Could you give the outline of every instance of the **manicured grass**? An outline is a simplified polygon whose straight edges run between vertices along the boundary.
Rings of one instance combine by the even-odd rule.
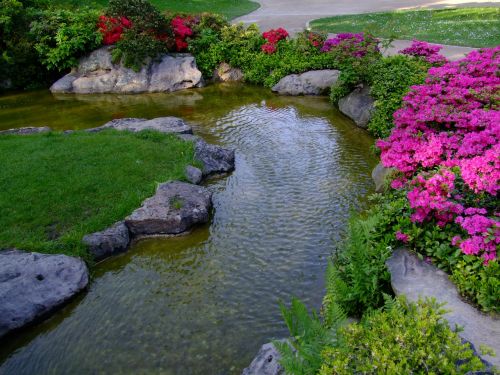
[[[255,2],[247,0],[151,0],[150,2],[163,11],[167,11],[193,13],[209,12],[224,15],[229,20],[249,13],[259,8],[259,4]],[[85,4],[90,5],[94,4],[103,7],[107,6],[109,0],[57,0],[53,2],[59,4],[80,6]]]
[[[81,243],[83,235],[104,229],[115,222],[121,220],[139,206],[144,199],[153,194],[158,183],[170,180],[183,180],[186,165],[193,164],[194,152],[192,143],[183,141],[175,136],[151,132],[134,133],[107,131],[99,133],[78,132],[68,135],[57,133],[23,136],[0,136],[0,249],[15,247],[24,250],[86,256],[86,252]]]
[[[500,8],[488,7],[481,8],[466,8],[387,12],[340,16],[320,19],[311,22],[311,26],[314,30],[332,33],[368,31],[377,36],[386,38],[393,37],[400,39],[417,39],[437,43],[463,46],[480,47],[492,47],[500,44]]]

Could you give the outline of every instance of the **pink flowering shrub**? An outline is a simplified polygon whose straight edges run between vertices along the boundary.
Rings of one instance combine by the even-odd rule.
[[[439,52],[443,47],[439,45],[433,45],[423,41],[413,40],[411,46],[400,51],[399,53],[416,57],[422,57],[428,62],[433,65],[441,65],[447,62],[447,58],[439,53]]]
[[[340,33],[333,38],[327,39],[324,43],[321,49],[322,52],[339,52],[358,58],[364,57],[366,55],[371,52],[379,52],[379,48],[378,46],[379,40],[368,34],[362,33]]]
[[[500,226],[497,214],[498,202],[497,194],[500,189],[500,47],[471,52],[467,57],[459,61],[447,63],[440,67],[431,68],[425,84],[412,87],[412,91],[405,97],[403,107],[394,114],[395,127],[388,138],[377,142],[384,166],[396,168],[401,175],[391,183],[393,188],[408,187],[407,197],[412,211],[411,220],[415,223],[434,221],[437,225],[443,227],[448,224],[457,225],[464,235],[453,238],[453,244],[459,247],[464,254],[480,256],[487,262],[496,258],[498,247],[500,243]],[[419,44],[414,47],[415,53],[425,53],[430,50]],[[494,202],[486,206],[480,206],[485,201]],[[430,53],[439,51],[434,47]]]

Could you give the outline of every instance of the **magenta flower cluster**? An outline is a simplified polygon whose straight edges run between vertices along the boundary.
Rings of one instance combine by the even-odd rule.
[[[363,57],[371,51],[379,52],[378,46],[379,40],[370,35],[366,35],[363,33],[339,33],[333,38],[327,39],[324,43],[321,49],[322,52],[328,52],[337,51],[345,53],[357,58]]]
[[[465,198],[490,196],[496,199],[500,186],[500,46],[494,48],[475,51],[460,61],[446,63],[442,66],[431,68],[425,84],[412,87],[411,91],[404,99],[404,106],[394,114],[395,128],[387,139],[377,141],[383,165],[397,169],[401,176],[392,182],[392,187],[398,189],[405,187],[409,189],[407,197],[413,212],[411,220],[415,223],[434,220],[440,227],[452,222],[463,230],[463,236],[454,238],[453,244],[460,247],[464,254],[482,256],[486,262],[495,258],[500,241],[500,224],[497,212],[489,212],[483,207],[470,207],[481,200]]]
[[[399,51],[399,53],[412,56],[418,57],[422,57],[428,62],[433,65],[442,65],[447,62],[447,58],[439,53],[439,52],[443,47],[439,45],[433,45],[423,41],[413,40],[411,46]]]

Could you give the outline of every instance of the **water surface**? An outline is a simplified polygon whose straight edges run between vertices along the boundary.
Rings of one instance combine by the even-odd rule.
[[[210,180],[207,185],[214,193],[214,213],[211,223],[185,236],[144,240],[134,245],[129,252],[101,263],[93,270],[93,280],[88,291],[51,319],[21,334],[0,348],[0,374],[237,374],[248,365],[260,346],[271,339],[284,337],[287,333],[279,313],[278,300],[289,301],[294,294],[311,306],[319,308],[324,291],[323,277],[328,257],[344,230],[351,209],[360,209],[365,195],[372,190],[370,172],[376,161],[370,152],[371,138],[338,113],[323,98],[287,98],[275,96],[265,89],[239,85],[220,85],[179,94],[162,94],[131,96],[53,96],[46,92],[26,93],[0,97],[0,129],[31,125],[35,126],[48,125],[55,129],[78,129],[97,126],[113,118],[136,117],[181,116],[194,125],[195,132],[208,140],[236,149],[236,171],[227,178]]]

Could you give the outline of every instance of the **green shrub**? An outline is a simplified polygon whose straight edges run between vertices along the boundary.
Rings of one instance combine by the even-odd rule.
[[[31,23],[41,18],[43,11],[47,7],[47,2],[42,0],[0,0],[0,86],[5,83],[9,82],[12,88],[34,88],[45,84],[50,81],[51,77],[40,63],[37,52],[34,47],[35,42],[33,37],[29,32]]]
[[[383,225],[384,215],[376,209],[371,211],[366,218],[353,217],[350,222],[347,239],[344,241],[343,248],[337,251],[327,269],[326,295],[324,299],[325,311],[330,311],[330,306],[338,305],[350,316],[360,316],[367,310],[379,308],[384,302],[384,293],[391,293],[390,280],[390,275],[386,267],[385,262],[390,256],[392,252],[392,238],[386,239],[379,229]],[[330,318],[326,317],[327,323]]]
[[[421,59],[418,59],[402,55],[397,55],[382,59],[369,66],[367,79],[371,88],[371,94],[375,101],[375,110],[371,119],[368,125],[368,130],[375,136],[381,138],[387,137],[390,133],[393,127],[393,113],[402,106],[402,99],[410,90],[411,86],[424,83],[430,65]]]
[[[475,357],[468,344],[463,344],[457,333],[452,331],[443,319],[444,309],[433,300],[420,301],[416,304],[408,303],[403,297],[394,300],[388,299],[383,309],[366,315],[360,324],[352,324],[340,330],[338,336],[338,344],[327,348],[323,352],[324,363],[321,368],[320,375],[339,374],[465,374],[469,371],[479,370],[484,367],[479,358]]]
[[[473,302],[479,305],[483,311],[500,313],[500,267],[498,260],[492,261],[485,265],[475,257],[469,256],[464,256],[462,260],[455,265],[452,270],[452,280],[457,286],[461,294]]]
[[[367,83],[371,88],[371,95],[375,100],[375,110],[368,125],[368,130],[376,137],[384,138],[389,135],[393,127],[393,113],[402,106],[402,99],[410,90],[411,85],[423,84],[430,65],[421,59],[402,55],[396,55],[360,63],[354,60],[352,64],[345,64],[338,81],[333,88],[330,97],[332,102],[335,106],[341,98],[347,95],[360,83]]]
[[[286,370],[286,374],[304,375],[315,374],[320,368],[322,364],[321,352],[328,345],[336,345],[337,339],[337,329],[345,322],[346,317],[343,311],[336,306],[331,306],[332,309],[329,314],[331,318],[330,325],[325,325],[314,311],[310,315],[305,305],[297,299],[293,298],[289,310],[282,304],[280,304],[281,312],[290,333],[291,339],[286,342],[278,341],[274,343],[278,350],[282,355],[281,363]]]
[[[95,49],[101,45],[102,36],[97,30],[96,26],[99,15],[99,11],[86,7],[80,7],[77,12],[66,9],[49,9],[43,12],[42,17],[32,23],[30,32],[34,36],[35,44],[35,48],[39,55],[40,61],[50,70],[62,71],[76,66],[80,57]]]

